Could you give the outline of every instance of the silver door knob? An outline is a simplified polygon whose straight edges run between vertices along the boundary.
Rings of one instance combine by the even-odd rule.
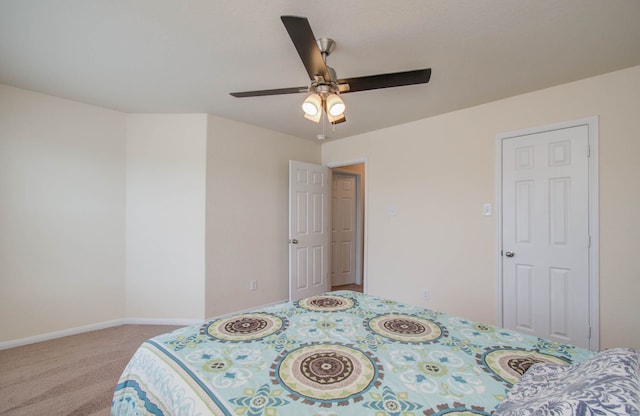
[[[512,251],[507,251],[506,253],[505,251],[505,256],[510,257],[514,257],[515,253]]]
[[[296,239],[291,239],[288,241],[292,244],[297,244],[300,242]]]

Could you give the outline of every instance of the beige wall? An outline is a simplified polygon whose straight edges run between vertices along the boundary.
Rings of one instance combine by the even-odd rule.
[[[368,238],[368,288],[370,293],[398,299],[492,323],[497,319],[496,266],[494,259],[496,217],[482,217],[482,203],[494,203],[494,149],[496,136],[501,133],[592,116],[599,115],[600,231],[600,329],[601,347],[625,346],[640,347],[640,316],[637,297],[640,292],[640,269],[635,260],[640,243],[640,161],[639,115],[640,111],[640,66],[415,122],[322,145],[322,163],[367,158]],[[427,287],[431,292],[431,301],[421,300],[419,289]],[[389,207],[398,208],[397,217],[386,216]]]
[[[320,149],[319,144],[210,115],[208,119],[206,230],[206,316],[209,317],[288,299],[288,160],[296,160],[312,163],[320,163]],[[249,291],[249,282],[253,279],[257,280],[257,291]]]
[[[207,133],[207,114],[132,114],[127,116],[126,195],[126,318],[166,322],[185,320],[204,320],[205,252],[205,189]]]
[[[287,298],[287,162],[290,158],[318,164],[321,152],[314,143],[209,115],[130,115],[0,85],[0,343],[124,318],[175,319],[203,318],[278,301]],[[367,159],[368,241],[368,292],[492,322],[496,316],[495,217],[482,217],[482,203],[494,202],[494,142],[499,133],[596,115],[600,116],[600,290],[601,346],[640,346],[640,318],[636,300],[640,289],[640,269],[633,260],[640,244],[639,139],[637,121],[640,105],[640,66],[629,69],[322,145],[322,163]],[[168,267],[154,293],[164,302],[173,290],[182,300],[166,309],[137,302],[156,281],[149,276],[161,263]],[[131,230],[144,225],[144,208],[125,229],[125,212],[153,205],[154,224],[168,218],[167,228],[150,233]],[[145,251],[132,248],[153,238],[177,237],[177,241]],[[431,301],[423,302],[417,289],[430,288]],[[176,271],[186,264],[190,275],[184,280]],[[249,280],[258,280],[258,291],[249,291]],[[386,216],[390,206],[399,210],[396,217]],[[125,240],[132,256],[125,262]],[[206,266],[198,270],[203,249]],[[180,138],[186,137],[185,149],[180,147]],[[167,250],[181,255],[172,259]],[[125,192],[131,200],[125,207]]]
[[[319,163],[319,144],[205,114],[125,114],[50,96],[0,85],[0,349],[125,322],[188,322],[223,313],[281,301],[287,297],[287,237],[288,159]],[[250,278],[258,281],[258,291],[248,291]]]
[[[122,318],[124,311],[124,283],[125,251],[124,247],[125,201],[125,114],[88,105],[0,85],[0,343]]]

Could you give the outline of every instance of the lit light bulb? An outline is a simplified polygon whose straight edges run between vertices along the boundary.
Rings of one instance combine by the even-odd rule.
[[[336,94],[330,94],[326,100],[327,112],[332,116],[337,117],[343,114],[346,108],[345,104],[340,97]]]
[[[315,116],[319,113],[321,106],[321,97],[317,94],[312,94],[306,98],[302,105],[302,108],[305,113],[310,116]]]

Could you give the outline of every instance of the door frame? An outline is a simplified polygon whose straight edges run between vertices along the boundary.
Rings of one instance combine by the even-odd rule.
[[[362,245],[363,243],[361,238],[363,229],[362,226],[363,219],[362,210],[362,178],[360,174],[346,170],[340,171],[340,167],[337,167],[338,171],[334,173],[333,168],[330,168],[330,183],[333,184],[333,176],[336,175],[355,177],[355,208],[356,212],[355,229],[355,284],[362,285],[362,261],[363,257],[362,252]],[[329,267],[331,271],[333,264],[332,249],[329,252]],[[330,215],[330,224],[333,224],[334,214],[333,207],[331,204]],[[330,233],[330,245],[331,243],[332,237]],[[333,281],[331,281],[331,286],[333,286]],[[333,186],[329,189],[333,190]]]
[[[495,208],[496,218],[495,222],[496,242],[495,252],[497,289],[497,321],[500,326],[504,326],[503,317],[503,269],[502,254],[503,246],[502,235],[503,231],[502,204],[502,175],[503,163],[502,145],[504,140],[517,137],[580,126],[587,126],[588,132],[589,155],[588,162],[588,199],[588,223],[590,239],[589,250],[589,314],[590,330],[589,349],[594,350],[599,350],[600,341],[599,328],[599,216],[598,193],[598,116],[584,118],[498,134],[495,139]]]
[[[357,225],[362,227],[362,243],[358,237],[357,242],[361,247],[356,246],[356,256],[362,256],[357,260],[356,271],[361,268],[360,273],[357,272],[357,282],[359,278],[363,288],[363,293],[368,293],[368,221],[369,217],[368,213],[370,196],[369,192],[368,165],[367,157],[344,161],[327,163],[326,165],[330,170],[334,168],[338,168],[351,165],[360,164],[364,164],[364,201],[360,201],[364,208],[363,210],[357,210]],[[358,185],[360,185],[359,190],[362,190],[362,178],[361,176]],[[356,198],[360,199],[362,193],[358,193]],[[328,263],[331,264],[331,258]]]

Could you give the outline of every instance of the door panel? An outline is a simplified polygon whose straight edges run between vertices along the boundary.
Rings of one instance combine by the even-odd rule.
[[[569,295],[570,272],[568,269],[560,268],[550,268],[550,332],[553,337],[560,338],[569,339],[569,332],[570,324],[569,320],[571,315],[568,309],[569,302],[565,301]]]
[[[503,247],[504,253],[513,252],[513,257],[503,256],[503,322],[505,327],[556,341],[589,347],[589,236],[588,127],[583,125],[504,139],[502,143],[502,195]]]
[[[517,329],[523,332],[532,332],[533,312],[532,286],[533,280],[533,267],[530,265],[518,264],[516,267],[516,274],[515,278],[516,282],[516,329]]]
[[[515,195],[516,210],[515,214],[516,218],[516,241],[522,244],[531,242],[532,227],[536,217],[532,214],[532,210],[534,202],[534,185],[533,181],[517,181]]]
[[[328,168],[318,165],[294,161],[289,161],[289,296],[291,301],[322,293],[328,290],[328,258],[327,254],[329,233],[328,224],[328,199],[329,195],[328,186]]]

